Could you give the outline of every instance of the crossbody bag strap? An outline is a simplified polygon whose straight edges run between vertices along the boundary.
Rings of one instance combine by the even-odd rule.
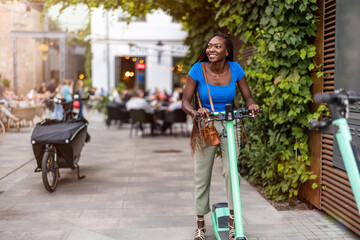
[[[211,96],[209,88],[207,79],[205,69],[204,64],[205,63],[201,62],[202,63],[202,67],[204,76],[207,86],[209,97],[211,108],[213,112],[215,112]]]

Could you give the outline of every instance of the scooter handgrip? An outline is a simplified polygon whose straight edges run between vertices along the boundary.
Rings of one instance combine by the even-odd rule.
[[[314,101],[317,102],[329,103],[333,101],[334,97],[334,94],[332,93],[318,93],[314,95]]]

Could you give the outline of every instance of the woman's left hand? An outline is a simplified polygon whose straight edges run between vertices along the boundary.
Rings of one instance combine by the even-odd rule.
[[[255,103],[248,106],[249,113],[250,111],[249,115],[251,116],[255,116],[255,114],[259,113],[260,107],[258,104]]]

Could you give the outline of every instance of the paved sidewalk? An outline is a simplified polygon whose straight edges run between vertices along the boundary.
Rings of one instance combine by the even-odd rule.
[[[195,223],[193,185],[193,163],[190,152],[188,138],[167,136],[137,137],[129,138],[129,126],[125,125],[119,129],[114,125],[107,129],[101,113],[85,113],[90,122],[89,131],[91,135],[91,142],[85,145],[80,161],[81,173],[86,175],[85,179],[77,180],[75,171],[68,169],[60,169],[61,177],[56,191],[50,194],[43,187],[40,173],[34,173],[35,164],[30,143],[30,129],[24,129],[19,133],[8,134],[0,145],[0,240],[7,239],[98,240],[114,239],[127,240],[141,239],[160,240],[171,239],[192,240]],[[241,180],[241,191],[245,232],[249,240],[281,239],[285,240],[316,239],[356,239],[360,238],[327,215],[317,210],[299,211],[276,211],[247,181]],[[221,166],[219,160],[215,162],[211,191],[211,199],[213,203],[226,200],[224,181],[221,175]],[[206,217],[208,240],[215,240],[209,213]]]

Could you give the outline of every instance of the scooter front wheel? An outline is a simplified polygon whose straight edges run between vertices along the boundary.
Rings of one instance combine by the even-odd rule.
[[[42,177],[44,186],[47,191],[52,192],[54,191],[57,185],[59,176],[59,169],[55,161],[54,154],[54,150],[46,150],[43,156],[42,163]]]

